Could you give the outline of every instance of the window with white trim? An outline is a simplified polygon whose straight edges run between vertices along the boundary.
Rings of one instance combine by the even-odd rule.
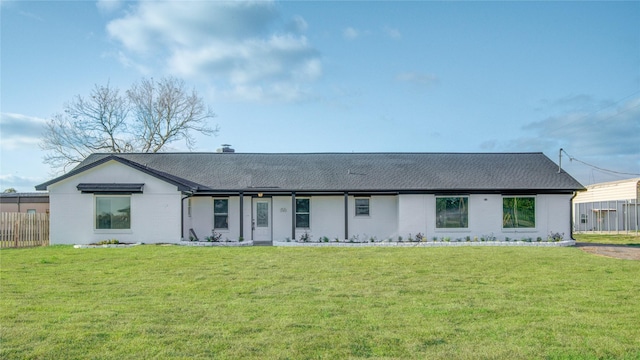
[[[298,228],[310,228],[310,199],[296,198],[296,202],[295,215],[296,222],[295,227]]]
[[[503,197],[503,228],[509,229],[512,228],[535,228],[536,224],[535,209],[535,197],[527,197],[524,196],[520,197]]]
[[[108,196],[95,196],[95,229],[100,230],[131,229],[131,196],[127,195],[119,195],[117,196],[112,195]]]
[[[369,216],[370,214],[370,199],[368,198],[356,198],[355,201],[355,216]]]
[[[228,229],[228,199],[214,199],[214,229]]]
[[[468,204],[469,198],[466,196],[454,196],[450,197],[436,197],[436,228],[468,228]]]

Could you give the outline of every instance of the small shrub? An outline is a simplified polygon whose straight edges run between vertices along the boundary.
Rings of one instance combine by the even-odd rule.
[[[434,236],[435,237],[432,237],[433,242],[437,242],[438,240],[438,238]]]
[[[543,240],[542,239],[541,237],[537,237],[536,240],[537,241],[539,242]]]
[[[212,236],[206,237],[206,241],[211,242],[219,242],[222,236],[222,234],[217,232],[214,230],[212,230]]]
[[[311,239],[311,234],[310,236],[308,232],[303,233],[305,234],[300,235],[300,241],[303,242],[309,242]]]
[[[402,242],[403,241],[403,237],[402,236],[398,236],[398,242]]]
[[[416,241],[420,242],[425,241],[425,236],[421,233],[417,233],[416,236]]]
[[[325,236],[323,238],[322,236],[322,241],[325,242],[329,242],[329,238]]]
[[[466,236],[465,238],[466,242],[470,242],[471,241],[471,237],[470,236]]]
[[[119,244],[120,242],[116,239],[109,239],[107,240],[103,240],[96,243],[98,245],[104,245],[115,244]]]
[[[505,241],[508,242],[510,241],[510,237],[505,237]]]
[[[481,237],[481,241],[496,241],[496,237],[492,234],[488,235],[482,235]]]
[[[244,236],[243,238],[242,236],[238,238],[239,243],[240,242],[243,242],[244,240]]]
[[[550,232],[550,234],[548,236],[548,241],[558,242],[563,240],[564,236],[564,233],[558,233]]]

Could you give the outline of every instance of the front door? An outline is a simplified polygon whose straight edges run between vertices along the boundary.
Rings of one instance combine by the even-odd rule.
[[[253,240],[256,241],[272,241],[271,214],[271,199],[263,198],[253,198],[253,216],[252,220]]]

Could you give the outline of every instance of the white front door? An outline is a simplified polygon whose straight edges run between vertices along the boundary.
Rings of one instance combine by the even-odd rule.
[[[253,215],[252,219],[253,241],[272,241],[271,214],[271,199],[261,198],[253,198]]]

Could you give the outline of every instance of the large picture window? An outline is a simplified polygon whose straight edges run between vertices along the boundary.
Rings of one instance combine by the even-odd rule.
[[[468,197],[438,197],[436,200],[436,228],[468,228]]]
[[[228,229],[228,199],[214,199],[214,229]]]
[[[296,225],[295,223],[296,228],[310,228],[310,199],[296,199],[296,207],[295,211]]]
[[[503,228],[535,228],[535,197],[503,197]]]
[[[96,196],[95,200],[96,208],[96,218],[95,229],[131,229],[131,213],[130,196]]]

